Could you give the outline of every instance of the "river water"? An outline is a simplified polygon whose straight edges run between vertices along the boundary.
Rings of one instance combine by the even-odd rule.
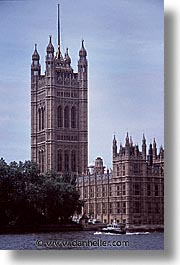
[[[99,250],[106,250],[104,249],[119,250],[163,250],[164,246],[164,233],[128,233],[124,235],[107,234],[98,232],[88,231],[82,231],[78,232],[40,233],[19,234],[9,235],[10,234],[0,235],[0,249],[13,250],[20,250],[27,249],[31,250],[54,249],[63,250],[70,249],[74,250],[78,249]]]

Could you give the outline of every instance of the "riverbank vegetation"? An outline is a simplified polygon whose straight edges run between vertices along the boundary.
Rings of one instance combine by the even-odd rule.
[[[83,204],[79,197],[79,193],[76,188],[76,178],[68,174],[61,176],[54,172],[48,172],[44,174],[41,174],[36,163],[30,161],[20,162],[11,162],[8,165],[2,157],[0,160],[0,225],[30,225],[49,224],[68,223],[75,211],[79,212]]]

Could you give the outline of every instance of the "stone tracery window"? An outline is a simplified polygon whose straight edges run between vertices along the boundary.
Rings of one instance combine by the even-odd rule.
[[[41,129],[41,124],[42,118],[41,113],[41,109],[39,109],[38,112],[38,122],[39,132]]]
[[[60,172],[62,171],[62,150],[58,150],[57,155],[57,171]]]
[[[71,168],[72,172],[76,172],[76,153],[74,149],[71,153]]]
[[[43,107],[39,109],[38,112],[38,127],[39,131],[44,130],[45,124],[45,110]]]
[[[68,172],[69,170],[69,152],[66,150],[64,154],[64,166],[65,172]]]
[[[76,108],[73,106],[71,110],[71,128],[76,128]]]
[[[63,123],[62,112],[62,108],[63,107],[59,106],[57,112],[57,122],[58,128],[59,128],[63,127]]]
[[[64,126],[65,128],[69,128],[69,108],[67,105],[64,110]]]
[[[45,109],[43,108],[41,108],[42,120],[42,130],[44,130],[44,129],[45,125],[44,127],[45,123]]]

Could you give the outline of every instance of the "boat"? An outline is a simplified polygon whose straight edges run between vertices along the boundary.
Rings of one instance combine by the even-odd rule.
[[[124,226],[116,223],[114,221],[112,224],[108,224],[107,227],[103,228],[102,227],[102,232],[108,233],[119,234],[126,234],[126,231]]]

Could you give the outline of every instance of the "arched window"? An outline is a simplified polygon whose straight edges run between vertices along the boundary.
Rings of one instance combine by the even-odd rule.
[[[71,128],[76,128],[76,108],[73,106],[71,110]]]
[[[57,122],[58,128],[59,128],[63,127],[63,123],[62,114],[62,108],[63,107],[59,106],[57,112]]]
[[[38,122],[39,132],[41,130],[42,120],[41,109],[39,109],[38,112],[38,118],[39,124]]]
[[[44,152],[45,151],[41,150],[39,152],[39,168],[41,173],[45,172],[44,171],[44,167],[45,163],[44,164],[45,160],[44,162],[45,156]]]
[[[62,151],[60,150],[58,150],[57,155],[57,171],[60,172],[62,171]]]
[[[41,128],[43,131],[45,122],[45,117],[44,113],[45,111],[43,107],[41,110],[41,112],[42,118],[41,116],[42,120],[42,128]]]
[[[64,154],[64,166],[65,172],[68,172],[69,170],[69,152],[66,150]]]
[[[67,105],[64,110],[64,126],[65,128],[69,128],[69,108]]]
[[[45,157],[44,152],[43,150],[41,156],[42,154],[42,172],[44,172],[44,159]]]
[[[76,153],[74,149],[71,153],[71,168],[72,172],[76,172]]]

